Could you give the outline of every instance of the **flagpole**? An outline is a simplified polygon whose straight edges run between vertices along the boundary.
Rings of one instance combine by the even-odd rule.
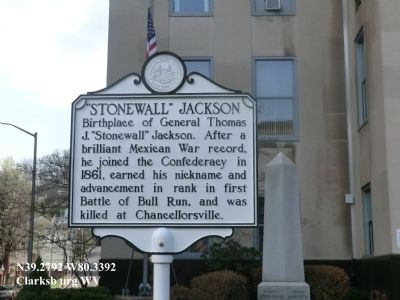
[[[157,40],[155,31],[154,27],[153,12],[153,4],[154,4],[153,0],[148,0],[147,5],[148,3],[148,9],[147,7],[148,12],[147,25],[147,30],[146,51],[146,58],[150,57],[152,55],[157,52]]]
[[[153,14],[154,2],[154,0],[148,0],[147,3],[148,1],[148,5],[147,5],[150,9]]]

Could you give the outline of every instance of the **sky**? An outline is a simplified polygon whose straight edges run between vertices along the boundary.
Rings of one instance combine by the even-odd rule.
[[[106,84],[106,74],[108,27],[108,0],[12,0],[0,2],[0,122],[11,123],[32,133],[37,132],[37,154],[38,158],[58,150],[68,149],[70,140],[70,114],[71,104],[79,95],[104,88]],[[33,158],[34,138],[27,134],[13,127],[0,124],[0,160],[12,156],[16,162]]]

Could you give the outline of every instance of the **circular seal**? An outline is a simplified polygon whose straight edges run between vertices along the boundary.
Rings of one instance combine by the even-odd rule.
[[[155,54],[148,59],[143,67],[142,73],[142,77],[144,81],[145,86],[150,90],[155,93],[163,94],[164,93],[172,93],[177,91],[182,85],[184,81],[186,74],[186,69],[184,64],[182,60],[176,55],[170,52],[160,52]]]

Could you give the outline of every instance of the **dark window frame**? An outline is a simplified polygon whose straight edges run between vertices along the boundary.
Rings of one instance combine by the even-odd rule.
[[[213,79],[214,75],[213,64],[214,66],[213,59],[213,58],[209,56],[183,56],[182,59],[184,62],[188,61],[197,62],[195,61],[204,62],[208,62],[210,66],[209,72],[210,70],[210,75],[209,79]],[[188,74],[190,73],[188,70]]]
[[[183,0],[169,0],[169,10],[170,16],[175,17],[188,17],[186,16],[195,17],[202,17],[213,16],[214,4],[214,0],[202,0],[203,2],[208,1],[209,9],[209,11],[190,12],[186,11],[175,11],[175,1],[185,1]]]
[[[372,200],[371,187],[369,183],[362,188],[362,208],[363,212],[364,244],[365,248],[364,249],[366,256],[374,256],[374,240],[373,227],[372,204]]]
[[[257,101],[261,101],[269,98],[266,97],[257,97],[256,87],[256,65],[257,61],[292,61],[293,65],[293,131],[291,135],[263,135],[257,134],[257,141],[269,141],[278,142],[282,141],[287,142],[294,142],[299,141],[299,103],[298,94],[297,65],[297,61],[296,57],[290,56],[258,56],[253,58],[252,67],[252,84],[253,96]],[[258,119],[257,122],[258,125]]]
[[[364,32],[363,28],[361,28],[355,39],[356,63],[356,80],[357,102],[358,128],[359,126],[360,130],[364,125],[368,123],[369,116],[368,109],[367,86],[367,81],[366,58],[366,52],[364,38]]]

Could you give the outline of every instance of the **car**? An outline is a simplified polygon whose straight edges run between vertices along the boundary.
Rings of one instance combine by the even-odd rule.
[[[12,300],[16,299],[16,296],[18,292],[18,287],[11,285],[2,285],[4,286],[0,286],[0,299],[3,300]]]

